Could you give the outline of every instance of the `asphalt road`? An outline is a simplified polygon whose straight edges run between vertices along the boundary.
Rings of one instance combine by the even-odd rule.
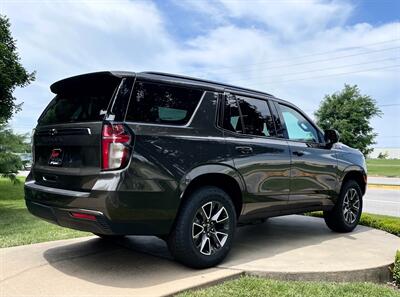
[[[364,202],[363,209],[364,212],[394,216],[400,217],[400,190],[375,189],[367,189],[367,191],[363,201]]]
[[[368,176],[368,183],[371,184],[391,185],[400,185],[400,178],[388,177],[380,177]]]

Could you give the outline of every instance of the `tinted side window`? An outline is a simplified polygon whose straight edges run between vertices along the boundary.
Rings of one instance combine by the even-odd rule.
[[[198,90],[161,84],[142,82],[136,82],[134,88],[130,102],[126,118],[127,121],[150,123],[155,123],[177,125],[183,125],[187,123],[192,115],[203,93],[202,91]]]
[[[291,140],[311,142],[318,142],[318,135],[317,131],[311,123],[307,119],[294,109],[284,105],[279,104],[286,127],[288,134],[288,138]]]
[[[239,105],[243,120],[244,128],[244,133],[247,134],[262,136],[275,136],[275,129],[273,121],[268,105],[266,101],[252,98],[242,97],[238,97]]]
[[[134,80],[133,76],[128,78],[124,78],[121,83],[117,91],[114,102],[110,109],[110,114],[114,116],[114,119],[118,121],[122,121],[124,118],[126,113],[127,107],[131,93]]]
[[[232,95],[227,95],[225,98],[224,102],[222,127],[227,130],[234,132],[242,133],[242,123],[240,117],[239,109],[237,105],[236,97]]]
[[[102,121],[110,101],[120,82],[119,80],[99,81],[94,80],[90,83],[85,81],[78,81],[75,85],[71,85],[58,93],[42,114],[38,121],[39,124],[46,125],[65,123],[85,122],[94,121]]]
[[[277,110],[276,105],[274,102],[270,101],[270,110],[272,114],[273,119],[275,126],[276,132],[276,136],[281,138],[285,138],[284,131],[286,129],[284,129],[280,119],[279,114]]]

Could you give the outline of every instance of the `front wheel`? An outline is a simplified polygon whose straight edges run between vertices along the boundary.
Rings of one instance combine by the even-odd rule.
[[[337,202],[333,209],[329,211],[324,211],[324,218],[327,225],[331,230],[344,233],[353,231],[359,222],[361,216],[362,210],[362,192],[357,182],[350,180],[344,184]]]
[[[236,223],[236,215],[234,206],[228,194],[219,188],[209,186],[198,189],[186,199],[176,220],[175,226],[168,239],[168,245],[171,253],[176,260],[188,266],[196,268],[203,268],[215,266],[223,260],[231,248],[235,231]]]

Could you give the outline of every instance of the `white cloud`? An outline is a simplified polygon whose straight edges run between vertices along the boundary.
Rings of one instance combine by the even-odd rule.
[[[199,72],[195,73],[210,78],[269,92],[281,98],[288,99],[310,113],[314,111],[325,94],[329,94],[341,89],[345,83],[358,85],[363,93],[368,94],[377,100],[379,105],[383,105],[396,103],[400,105],[399,68],[383,69],[396,65],[400,65],[400,41],[393,41],[395,39],[399,40],[399,23],[392,23],[376,27],[366,24],[359,24],[354,26],[336,27],[318,32],[313,36],[295,43],[289,47],[274,34],[250,28],[245,29],[232,26],[219,27],[205,35],[196,38],[189,43],[194,49],[186,51],[186,61],[195,61],[205,69],[203,73]],[[400,106],[387,107],[383,106],[384,116],[373,121],[374,126],[379,134],[378,145],[383,146],[400,146],[400,137],[392,138],[387,136],[398,136],[398,132],[388,128],[392,126],[400,126],[400,121],[397,115],[400,111]],[[360,72],[367,69],[378,69],[373,71]],[[326,53],[322,55],[313,55],[319,53]]]
[[[270,0],[253,0],[247,1],[231,0],[205,1],[187,0],[180,3],[188,9],[195,10],[200,10],[207,14],[212,15],[217,19],[226,18],[240,19],[246,21],[259,22],[267,26],[267,29],[278,32],[281,38],[298,40],[309,34],[323,30],[329,26],[341,24],[351,15],[353,8],[348,2],[340,1],[308,0],[299,1],[287,0],[278,1]]]
[[[168,31],[167,20],[168,14],[149,1],[120,1],[50,2],[6,2],[3,10],[11,19],[14,36],[18,39],[18,46],[25,66],[38,71],[38,80],[28,87],[17,91],[16,95],[25,102],[23,111],[16,116],[13,122],[15,127],[33,126],[36,118],[52,96],[46,88],[50,83],[63,77],[85,72],[101,70],[155,70],[199,76],[228,82],[265,91],[290,100],[309,112],[315,110],[324,95],[341,89],[344,83],[358,84],[362,91],[377,99],[379,104],[400,103],[398,69],[384,69],[367,72],[357,72],[364,69],[389,67],[400,63],[400,51],[386,48],[400,47],[400,41],[379,43],[400,38],[400,22],[374,26],[364,23],[349,26],[344,24],[355,8],[342,1],[212,1],[181,1],[175,3],[185,8],[188,14],[196,13],[203,22],[207,22],[209,30],[196,32],[189,37],[183,38]],[[400,108],[384,109],[386,116],[373,122],[381,135],[393,134],[387,128],[394,125],[400,126],[396,113]],[[400,146],[400,138],[394,139],[379,137],[380,145]]]
[[[349,15],[351,11],[351,6],[343,2],[339,3],[314,0],[310,1],[252,1],[250,5],[244,1],[239,1],[221,0],[233,17],[246,17],[253,18],[264,23],[269,27],[274,29],[281,34],[292,38],[297,37],[303,37],[304,35],[325,29],[328,25],[343,22]]]
[[[27,60],[34,61],[42,67],[56,68],[52,66],[56,64],[60,75],[82,69],[103,69],[111,67],[124,67],[150,63],[158,53],[174,47],[164,28],[162,18],[155,5],[150,2],[132,1],[125,0],[112,2],[106,1],[75,1],[57,2],[25,2],[7,3],[5,13],[10,17],[23,55]],[[125,55],[130,51],[132,55]]]
[[[164,54],[175,49],[176,45],[165,29],[161,13],[153,3],[146,1],[122,1],[58,1],[10,2],[2,3],[1,12],[7,15],[11,20],[13,36],[17,39],[17,44],[23,64],[30,70],[37,70],[37,80],[26,88],[17,90],[15,94],[24,103],[22,111],[16,115],[12,123],[20,131],[26,131],[28,127],[33,127],[37,118],[52,97],[48,87],[52,82],[65,77],[81,73],[104,70],[125,70],[158,69],[162,65],[177,72],[173,59],[165,60]]]

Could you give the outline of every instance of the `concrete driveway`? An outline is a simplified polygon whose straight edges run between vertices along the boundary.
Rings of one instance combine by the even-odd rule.
[[[154,237],[132,236],[116,242],[110,242],[94,237],[66,240],[0,249],[0,296],[161,296],[173,294],[183,290],[210,284],[245,273],[281,279],[344,280],[348,281],[357,280],[386,280],[389,276],[387,266],[393,262],[395,250],[400,247],[400,239],[384,232],[360,226],[351,234],[336,234],[327,229],[322,219],[299,216],[288,216],[268,220],[265,224],[239,228],[233,249],[228,257],[219,267],[205,270],[190,269],[172,261],[164,242]]]

